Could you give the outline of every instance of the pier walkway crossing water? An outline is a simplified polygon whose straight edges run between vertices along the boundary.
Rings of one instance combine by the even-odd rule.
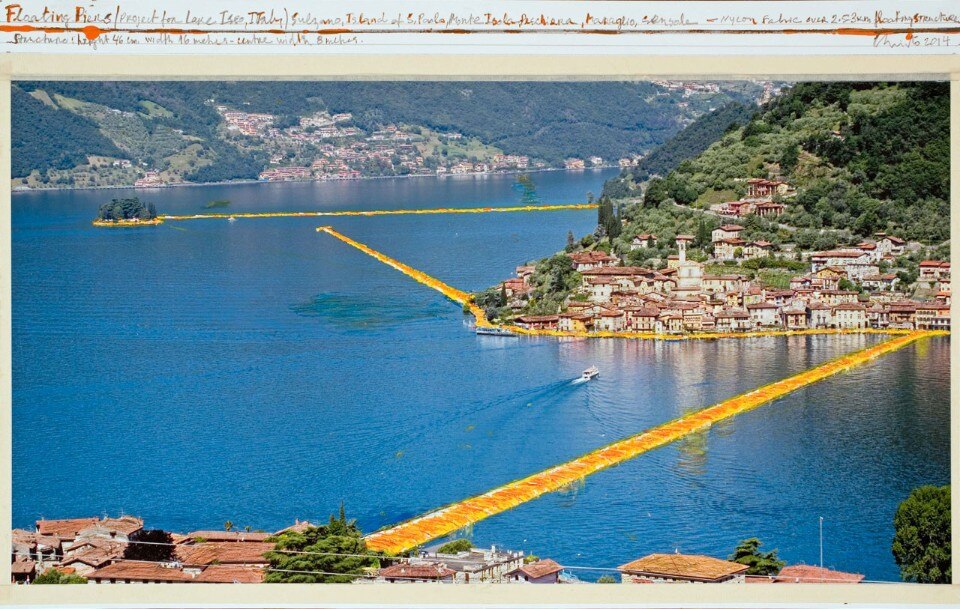
[[[611,444],[559,465],[369,535],[365,539],[369,548],[394,554],[406,551],[584,479],[588,476],[694,433],[707,429],[713,424],[764,405],[792,392],[906,346],[920,339],[949,334],[945,331],[925,331],[895,330],[872,332],[893,335],[891,339],[729,399]],[[481,309],[472,302],[472,296],[349,237],[327,225],[315,230],[334,237],[439,292],[451,300],[469,308],[480,325],[490,325]],[[753,337],[758,336],[866,332],[870,330],[822,330],[818,331],[769,331],[725,334],[666,336],[624,332],[592,333],[583,335],[592,337],[669,339],[695,336],[700,338]],[[530,330],[513,326],[504,326],[519,333],[537,335],[578,335],[573,333]]]
[[[180,221],[204,219],[239,219],[293,217],[354,217],[408,215],[461,214],[502,213],[585,210],[595,209],[599,206],[594,203],[575,203],[569,204],[534,205],[489,207],[439,208],[410,209],[362,210],[269,212],[206,213],[183,215],[162,214],[158,217],[165,221]]]
[[[580,457],[496,488],[492,490],[369,535],[365,539],[369,548],[392,554],[401,553],[552,492],[577,482],[588,476],[694,433],[707,429],[715,423],[766,404],[796,390],[906,346],[919,339],[947,333],[932,331],[916,331],[841,357],[801,373],[745,393],[598,449]]]

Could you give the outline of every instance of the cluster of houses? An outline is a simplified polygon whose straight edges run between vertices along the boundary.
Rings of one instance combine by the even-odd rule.
[[[925,329],[946,330],[950,329],[950,262],[928,260],[920,263],[920,281],[934,297],[921,301],[908,299],[894,289],[898,284],[897,274],[879,274],[879,263],[904,253],[905,242],[897,237],[880,233],[875,241],[863,243],[852,249],[810,253],[810,271],[792,278],[788,289],[769,288],[739,273],[705,274],[703,264],[687,259],[686,251],[694,236],[677,235],[678,255],[668,257],[666,268],[656,269],[624,265],[618,257],[597,250],[574,252],[569,255],[582,283],[561,312],[544,315],[518,315],[513,321],[521,327],[572,332],[638,332],[664,334],[821,329]],[[747,259],[771,255],[771,244],[763,241],[748,242],[739,237],[743,226],[726,224],[713,231],[714,255],[717,260]],[[533,265],[516,267],[517,276],[502,283],[509,307],[520,313],[532,291]],[[633,240],[632,247],[651,247],[656,244],[656,235],[642,233]],[[861,284],[869,293],[839,288],[843,279]]]
[[[275,127],[276,117],[269,114],[238,112],[219,105],[218,110],[229,130],[247,136],[261,138],[271,153],[270,166],[259,174],[260,181],[339,180],[356,179],[369,175],[451,175],[476,174],[546,168],[543,161],[533,161],[526,155],[498,154],[485,161],[440,157],[427,160],[417,144],[425,141],[425,137],[392,124],[368,133],[350,124],[353,114],[320,112],[299,119],[299,124],[283,128]],[[463,139],[463,134],[450,132],[437,134],[441,142],[455,142]],[[310,165],[289,165],[290,152],[294,158],[314,156]]]
[[[263,581],[270,564],[265,553],[275,549],[274,536],[287,532],[301,532],[314,525],[307,521],[297,521],[291,526],[274,533],[230,530],[197,530],[184,535],[170,533],[170,559],[152,561],[129,557],[127,547],[138,542],[147,545],[161,542],[147,542],[139,535],[144,531],[142,519],[131,516],[122,516],[115,518],[83,518],[36,521],[34,530],[16,529],[12,530],[12,583],[27,584],[49,569],[83,577],[92,583],[105,584],[128,583],[258,583]],[[558,583],[564,580],[561,567],[554,560],[530,558],[522,553],[492,547],[488,549],[473,548],[452,554],[429,550],[378,568],[372,568],[356,579],[356,583],[406,583],[429,582],[465,583],[495,582]]]
[[[698,93],[715,94],[720,92],[720,88],[718,83],[710,82],[698,82],[676,81],[656,80],[651,82],[669,91],[680,91],[685,98]]]
[[[164,186],[166,183],[157,171],[147,171],[144,176],[135,181],[134,186],[138,188],[152,188]]]
[[[237,531],[195,531],[185,535],[171,534],[172,548],[170,559],[164,562],[125,558],[129,546],[139,539],[138,535],[144,530],[142,519],[131,516],[121,516],[116,518],[98,517],[36,521],[34,530],[16,529],[12,530],[12,582],[29,583],[46,571],[54,568],[62,573],[80,576],[93,583],[253,583],[263,581],[264,569],[269,563],[262,555],[275,546],[267,540],[269,533]]]
[[[600,167],[604,166],[604,159],[599,156],[592,156],[585,160],[580,158],[568,158],[564,160],[564,168],[568,170],[581,170],[590,167]],[[636,163],[632,158],[624,158],[619,160],[619,164],[622,168]]]
[[[274,533],[242,531],[200,530],[183,535],[171,533],[170,558],[164,561],[126,558],[126,549],[133,543],[142,542],[143,520],[130,516],[36,521],[34,530],[14,529],[12,533],[12,584],[29,584],[39,575],[54,568],[64,574],[73,574],[98,584],[143,583],[262,583],[270,563],[263,555],[274,549],[273,537],[288,531],[301,532],[314,525],[304,520]],[[409,557],[382,561],[387,564],[371,568],[355,579],[355,583],[503,583],[568,584],[585,582],[552,559],[542,559],[494,546],[488,549],[472,548],[454,553],[447,553],[439,546]],[[651,554],[616,568],[623,584],[687,582],[710,583],[858,583],[864,576],[803,565],[785,567],[776,577],[746,577],[748,566],[707,556],[676,554]]]
[[[250,113],[238,111],[232,111],[224,106],[217,106],[216,110],[223,118],[226,123],[228,130],[235,131],[248,136],[255,136],[274,122],[275,118],[273,115],[262,113]]]
[[[725,216],[744,217],[750,215],[755,215],[766,218],[774,218],[783,214],[785,210],[785,204],[774,202],[773,198],[776,194],[785,197],[795,196],[795,190],[785,181],[762,178],[751,178],[746,180],[746,193],[744,197],[738,200],[716,204],[710,207],[712,211]]]

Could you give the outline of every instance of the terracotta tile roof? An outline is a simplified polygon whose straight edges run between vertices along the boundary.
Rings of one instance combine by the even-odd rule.
[[[273,549],[275,544],[271,543],[253,542],[238,543],[234,542],[216,542],[186,545],[182,544],[176,548],[176,555],[178,560],[187,565],[208,565],[214,562],[238,564],[268,564],[267,560],[262,554]]]
[[[78,562],[98,568],[111,562],[115,559],[123,556],[126,547],[125,543],[93,538],[72,546],[68,551],[69,555],[62,563],[66,565]]]
[[[865,306],[855,303],[842,303],[835,306],[833,310],[842,310],[861,311],[865,310]]]
[[[205,542],[262,542],[273,535],[271,533],[261,532],[232,531],[212,530],[199,530],[188,533],[184,539],[188,541],[201,539]]]
[[[194,580],[194,576],[174,567],[165,567],[158,563],[146,562],[118,562],[106,566],[91,573],[85,577],[89,580],[126,580],[146,582],[154,581],[169,582],[189,582]]]
[[[950,268],[950,261],[942,261],[926,260],[919,263],[919,267],[933,267]]]
[[[101,520],[99,524],[103,527],[109,529],[128,535],[143,528],[143,520],[132,516],[122,516],[118,518],[106,518]]]
[[[64,566],[80,563],[88,565],[94,568],[99,568],[109,564],[122,555],[122,551],[118,554],[113,554],[104,550],[98,549],[93,549],[78,554],[65,559],[61,564]]]
[[[664,554],[652,554],[617,568],[622,572],[671,578],[698,580],[721,580],[741,573],[747,570],[748,566],[702,555]]]
[[[36,547],[37,540],[37,536],[35,532],[22,529],[12,529],[12,544],[25,545],[32,549]]]
[[[725,310],[718,313],[717,318],[745,319],[749,318],[749,314],[745,311],[740,309],[733,309],[731,310]]]
[[[445,579],[453,576],[455,571],[444,566],[431,564],[410,564],[400,563],[379,570],[380,577],[391,579]]]
[[[533,563],[523,565],[513,572],[522,572],[532,579],[538,579],[562,571],[563,567],[551,559],[544,559]]]
[[[575,264],[605,262],[617,260],[617,258],[598,250],[589,251],[575,252],[568,255]]]
[[[265,571],[261,568],[242,565],[211,565],[203,570],[200,574],[195,577],[193,581],[199,583],[262,583],[265,576]]]
[[[63,540],[56,536],[47,536],[38,534],[36,538],[37,544],[53,549],[57,549],[61,548],[63,544]]]
[[[864,579],[864,575],[831,570],[810,565],[792,565],[783,568],[780,572],[774,579],[775,583],[858,583]]]
[[[79,531],[90,526],[97,524],[98,518],[95,517],[91,518],[64,519],[52,520],[39,520],[36,522],[37,532],[42,535],[54,535],[66,539],[73,539]]]
[[[724,224],[719,227],[719,229],[727,232],[738,231],[742,231],[745,227],[735,224]]]
[[[34,572],[36,564],[33,560],[22,557],[16,557],[18,558],[11,563],[11,573],[14,575],[28,575]]]
[[[608,266],[604,267],[597,267],[580,272],[582,276],[618,276],[641,275],[652,274],[651,270],[643,267],[631,266]]]

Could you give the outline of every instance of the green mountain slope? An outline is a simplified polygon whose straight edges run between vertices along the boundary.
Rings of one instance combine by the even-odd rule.
[[[864,237],[881,230],[929,243],[938,243],[949,238],[949,89],[946,83],[802,83],[773,101],[744,127],[726,133],[700,155],[683,162],[664,178],[651,180],[645,192],[644,205],[655,206],[667,199],[700,207],[745,195],[745,177],[783,178],[798,190],[796,196],[784,200],[788,207],[779,222],[808,229],[833,228],[848,229]]]
[[[116,145],[100,133],[96,123],[69,111],[56,108],[36,99],[17,87],[13,87],[11,103],[12,121],[14,125],[11,142],[12,176],[17,177],[28,175],[31,169],[37,167],[65,169],[86,163],[88,155],[114,156],[120,153]]]

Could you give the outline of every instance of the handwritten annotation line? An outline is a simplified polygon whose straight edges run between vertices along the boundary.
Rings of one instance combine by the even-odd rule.
[[[960,34],[960,27],[851,27],[829,28],[723,29],[705,28],[621,29],[573,28],[541,29],[485,28],[468,29],[456,28],[376,28],[278,29],[244,29],[124,28],[113,28],[88,25],[80,27],[66,26],[0,25],[0,32],[13,33],[41,32],[48,34],[80,34],[93,41],[106,34],[194,36],[219,35],[242,35],[247,36],[270,35],[280,36],[313,35],[329,36],[350,34],[355,35],[462,35],[477,34],[481,35],[518,34],[538,35],[547,34],[568,35],[572,34],[613,36],[677,34],[692,35],[828,35],[877,37],[902,34],[910,38],[917,34]]]

